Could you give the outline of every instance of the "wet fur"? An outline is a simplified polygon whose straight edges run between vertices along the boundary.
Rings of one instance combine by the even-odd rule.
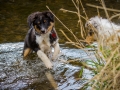
[[[30,53],[33,51],[35,51],[40,59],[42,60],[47,68],[52,68],[52,63],[50,61],[50,57],[49,57],[52,52],[52,48],[54,48],[54,51],[51,59],[56,59],[60,51],[58,40],[58,36],[54,27],[54,17],[51,12],[47,11],[48,12],[36,12],[29,15],[27,21],[29,28],[29,30],[25,38],[24,45],[23,53],[23,57],[25,57]]]

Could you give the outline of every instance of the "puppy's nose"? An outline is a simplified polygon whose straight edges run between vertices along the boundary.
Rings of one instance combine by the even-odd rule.
[[[41,28],[41,32],[44,34],[46,29],[42,26]]]
[[[43,33],[45,33],[45,31],[40,31]]]

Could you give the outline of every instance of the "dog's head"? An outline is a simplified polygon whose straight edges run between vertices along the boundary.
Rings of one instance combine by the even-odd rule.
[[[85,26],[88,31],[87,30],[88,34],[86,38],[86,42],[90,43],[96,41],[98,38],[98,31],[99,25],[98,27],[100,20],[100,18],[98,17],[92,17],[94,18],[90,18],[85,24]]]
[[[28,21],[27,19],[29,26],[29,27],[33,26],[35,30],[36,33],[39,34],[44,34],[51,30],[52,30],[52,29],[54,25],[54,17],[52,13],[48,11],[44,12],[38,12],[32,13],[32,14],[28,16]]]
[[[100,21],[101,17],[100,19],[97,15],[96,17],[93,17],[88,20],[85,24],[85,27],[89,29],[92,29],[94,31],[98,29],[100,24],[99,25]]]

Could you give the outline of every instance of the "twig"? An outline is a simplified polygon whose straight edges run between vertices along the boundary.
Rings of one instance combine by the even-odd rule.
[[[107,19],[109,19],[109,17],[106,7],[104,0],[101,0],[103,8],[105,12]]]
[[[83,10],[83,12],[84,12],[87,19],[88,19],[88,17],[86,13],[85,8],[84,8],[82,3],[81,0],[80,0],[81,6]]]
[[[67,35],[62,31],[64,30],[60,30],[62,33],[66,38],[69,42],[74,42],[72,40],[67,37]],[[78,46],[75,42],[74,44],[71,44],[77,47],[78,48],[83,48],[85,46],[81,44],[82,45],[78,44]]]
[[[104,9],[103,7],[91,4],[86,3],[88,4],[85,5],[92,7],[102,9]],[[107,10],[109,11],[120,12],[120,10],[108,8],[105,9]]]
[[[73,3],[77,10],[77,7],[74,1],[75,0],[72,0]]]
[[[64,9],[64,8],[59,9],[64,12],[68,12],[77,14],[78,16],[78,13],[74,11]],[[83,16],[81,14],[80,17],[84,19],[86,21],[88,20]]]
[[[49,10],[59,22],[68,30],[71,30],[66,26],[64,26],[66,25],[62,23],[59,19],[59,17],[58,19],[54,13],[52,13],[52,11],[48,8],[50,7],[46,6]]]
[[[63,30],[60,29],[60,30],[64,36],[65,36],[68,41],[72,42],[73,41],[69,38],[67,36],[63,31]]]
[[[116,17],[119,17],[120,15],[120,14],[118,14],[111,16],[110,19],[111,20]]]
[[[68,12],[77,14],[77,12],[68,10],[61,8],[60,10],[64,12]]]

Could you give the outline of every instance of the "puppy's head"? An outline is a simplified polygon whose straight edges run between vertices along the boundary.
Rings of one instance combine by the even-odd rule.
[[[31,17],[28,17],[28,23],[31,23],[28,25],[33,25],[37,34],[44,34],[51,30],[52,30],[52,29],[54,25],[54,17],[52,13],[48,11],[44,12],[39,12],[31,14]]]

